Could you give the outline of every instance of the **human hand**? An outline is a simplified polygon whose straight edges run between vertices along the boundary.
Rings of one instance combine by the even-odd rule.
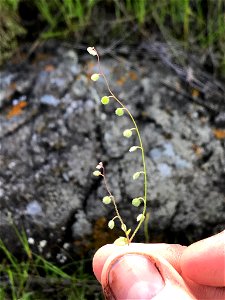
[[[117,246],[113,244],[109,244],[104,246],[97,251],[93,260],[93,269],[96,277],[102,285],[104,294],[106,299],[110,300],[114,299],[118,300],[125,299],[140,299],[145,300],[149,299],[162,300],[168,299],[183,300],[197,299],[218,300],[225,300],[225,230],[223,232],[195,243],[187,247],[179,245],[161,244],[142,244],[134,243],[124,246]]]

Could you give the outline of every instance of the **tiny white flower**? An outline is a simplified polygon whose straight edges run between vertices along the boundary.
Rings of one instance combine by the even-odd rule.
[[[70,245],[69,243],[64,243],[63,246],[64,249],[68,249]]]
[[[96,169],[102,169],[103,168],[103,164],[104,163],[100,162],[99,163],[96,167]]]
[[[92,55],[92,56],[96,56],[97,54],[97,52],[94,47],[88,47],[87,49],[88,53]]]
[[[35,242],[33,238],[31,237],[28,238],[28,243],[31,245],[33,245]]]
[[[61,253],[58,253],[56,256],[57,260],[61,263],[62,263],[62,264],[66,262],[67,258],[66,256]]]
[[[47,241],[45,240],[43,240],[39,242],[39,246],[42,248],[43,248],[47,245]]]

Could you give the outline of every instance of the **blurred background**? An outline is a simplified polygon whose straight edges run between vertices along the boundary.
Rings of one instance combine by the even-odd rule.
[[[101,46],[110,45],[110,41],[114,40],[118,42],[126,37],[128,43],[137,42],[139,38],[151,38],[156,37],[164,41],[171,41],[178,40],[186,50],[196,50],[207,56],[207,64],[212,68],[216,69],[218,73],[224,75],[225,61],[224,45],[225,33],[224,6],[225,4],[223,0],[194,1],[188,0],[164,0],[160,1],[148,0],[141,0],[137,1],[129,0],[120,1],[114,0],[68,0],[64,1],[56,0],[49,1],[45,0],[36,1],[20,0],[1,0],[1,23],[0,27],[1,45],[1,60],[2,62],[24,44],[33,42],[37,43],[46,39],[53,38],[68,40],[78,43],[83,43],[92,44],[101,43]]]
[[[114,115],[115,106],[102,107],[99,100],[106,92],[103,81],[93,85],[90,75],[98,70],[95,59],[86,52],[87,46],[96,46],[100,55],[103,69],[113,90],[131,110],[138,122],[143,139],[148,169],[149,187],[149,210],[145,224],[136,241],[143,242],[159,242],[188,244],[223,230],[225,221],[225,12],[225,0],[20,0],[0,0],[0,7],[0,299],[40,300],[51,299],[103,299],[100,286],[92,274],[91,260],[95,251],[104,244],[113,242],[122,232],[107,229],[107,222],[113,215],[113,209],[105,206],[100,202],[106,191],[101,181],[91,175],[100,160],[106,165],[109,183],[128,226],[133,226],[137,210],[129,202],[142,192],[142,182],[132,183],[132,174],[140,168],[140,157],[127,153],[128,148],[135,144],[135,140],[123,141],[120,133],[130,125],[127,117],[118,120]]]

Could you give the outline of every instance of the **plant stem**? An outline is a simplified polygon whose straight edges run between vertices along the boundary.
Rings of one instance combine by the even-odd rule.
[[[146,214],[147,204],[147,172],[145,159],[145,155],[142,141],[140,133],[137,125],[135,120],[134,120],[133,116],[127,107],[115,96],[110,87],[107,79],[105,75],[102,71],[100,62],[100,58],[96,50],[95,48],[96,53],[97,53],[97,57],[99,69],[99,74],[103,77],[106,84],[108,90],[111,95],[124,110],[126,110],[133,123],[136,130],[139,141],[141,151],[143,168],[144,178],[144,204],[142,213],[145,217]],[[132,241],[144,220],[141,219],[135,229],[131,237],[132,238],[128,238],[128,244]],[[121,223],[121,224],[125,223],[122,220],[121,216],[120,216],[114,199],[113,197],[113,201],[116,212],[117,213]]]
[[[116,218],[117,216],[119,220],[121,224],[121,227],[124,223],[120,214],[117,207],[116,202],[114,197],[110,191],[105,175],[105,170],[103,165],[102,167],[102,174],[104,181],[104,182],[106,189],[112,200],[116,214]],[[127,240],[128,240],[128,244],[130,241],[129,236],[128,236],[126,232],[125,232]]]

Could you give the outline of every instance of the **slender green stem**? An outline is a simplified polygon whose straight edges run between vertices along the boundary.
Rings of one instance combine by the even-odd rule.
[[[95,50],[97,54],[97,57],[100,74],[103,77],[106,84],[108,90],[111,95],[124,110],[126,110],[133,123],[136,130],[139,141],[141,151],[143,168],[144,178],[144,202],[142,214],[145,216],[146,215],[147,203],[147,172],[145,159],[145,155],[142,141],[140,133],[137,125],[135,120],[134,120],[133,116],[127,107],[115,96],[113,92],[112,92],[107,79],[105,75],[102,71],[101,68],[100,59],[96,49]],[[129,243],[132,241],[144,220],[141,219],[135,229],[130,239],[127,237]],[[114,206],[117,214],[120,220],[121,224],[125,224],[120,216],[115,201],[114,202]]]

